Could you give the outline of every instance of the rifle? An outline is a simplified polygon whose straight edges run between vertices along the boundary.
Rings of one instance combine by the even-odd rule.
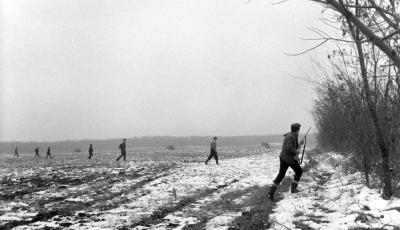
[[[300,163],[301,166],[303,160],[306,144],[306,137],[310,130],[311,130],[311,125],[304,136],[303,141],[304,139],[304,144],[303,148],[302,155]]]

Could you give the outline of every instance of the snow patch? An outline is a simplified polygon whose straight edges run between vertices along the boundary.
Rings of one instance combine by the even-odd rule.
[[[206,225],[206,229],[219,230],[226,230],[229,228],[229,224],[236,218],[241,216],[243,214],[240,212],[238,213],[226,213],[222,215],[215,217],[209,221],[208,221]]]

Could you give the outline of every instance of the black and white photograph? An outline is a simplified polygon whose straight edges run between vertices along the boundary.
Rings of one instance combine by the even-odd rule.
[[[400,230],[400,0],[0,0],[0,229],[15,230],[312,230]]]

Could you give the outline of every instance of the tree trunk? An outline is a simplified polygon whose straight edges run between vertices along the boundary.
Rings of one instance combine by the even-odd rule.
[[[393,189],[391,183],[391,177],[389,159],[389,153],[388,149],[384,149],[383,151],[381,147],[381,152],[383,162],[382,163],[383,173],[384,181],[384,185],[383,198],[386,199],[390,199],[390,198],[393,194]]]
[[[368,162],[368,159],[367,154],[364,150],[363,155],[363,166],[365,177],[365,183],[367,187],[370,187],[369,173],[370,169]]]

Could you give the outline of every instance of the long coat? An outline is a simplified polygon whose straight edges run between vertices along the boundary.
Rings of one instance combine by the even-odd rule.
[[[297,161],[293,158],[296,156],[298,147],[299,147],[298,139],[298,135],[294,132],[291,132],[287,133],[283,136],[285,137],[282,146],[282,150],[280,155],[280,159],[290,165],[294,165]]]

